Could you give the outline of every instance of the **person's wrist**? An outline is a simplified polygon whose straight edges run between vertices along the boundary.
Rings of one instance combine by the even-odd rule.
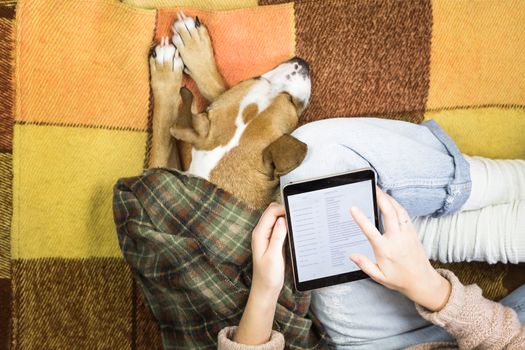
[[[263,305],[267,304],[269,305],[276,304],[280,294],[282,288],[272,287],[264,287],[254,281],[251,288],[249,297],[254,300],[255,300]]]
[[[436,271],[433,268],[432,271],[427,277],[420,280],[410,292],[406,294],[411,300],[430,311],[434,312],[439,311],[445,306],[448,301],[451,291],[451,286],[450,282]]]
[[[241,344],[252,345],[259,345],[263,344],[269,340],[271,336],[273,320],[277,306],[277,302],[279,294],[271,290],[259,288],[252,283],[252,285],[244,311],[236,333],[235,332],[234,341]]]

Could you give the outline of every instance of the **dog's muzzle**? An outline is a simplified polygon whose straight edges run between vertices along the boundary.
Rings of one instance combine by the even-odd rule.
[[[311,93],[310,69],[308,63],[304,60],[298,57],[294,57],[261,76],[263,78],[267,80],[277,92],[286,92],[300,102],[302,106],[306,107]]]

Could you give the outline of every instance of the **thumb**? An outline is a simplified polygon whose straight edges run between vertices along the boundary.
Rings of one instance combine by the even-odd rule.
[[[287,231],[285,221],[283,217],[279,217],[276,222],[273,228],[268,249],[267,252],[273,255],[281,254],[282,252],[283,244],[286,237]]]
[[[367,257],[361,254],[353,254],[350,258],[360,269],[377,282],[381,284],[385,281],[385,277],[383,273],[380,269],[378,265],[374,263]]]

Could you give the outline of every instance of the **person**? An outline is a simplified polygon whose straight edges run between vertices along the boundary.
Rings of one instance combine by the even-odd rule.
[[[350,257],[372,280],[389,289],[398,292],[413,302],[420,316],[443,329],[445,337],[437,342],[415,345],[412,349],[430,349],[453,345],[453,336],[460,348],[494,349],[525,349],[525,327],[519,323],[525,319],[525,284],[506,298],[506,304],[512,306],[516,311],[499,303],[484,299],[477,285],[463,286],[451,271],[435,270],[430,263],[407,212],[396,200],[378,189],[377,194],[378,205],[384,218],[384,235],[380,233],[358,208],[351,208],[351,214],[372,245],[377,263],[362,255],[354,255]],[[273,319],[278,297],[284,282],[284,242],[287,234],[284,218],[285,208],[273,202],[264,212],[252,233],[253,279],[249,297],[239,326],[222,329],[218,338],[219,349],[283,349],[285,343],[282,334],[272,330]],[[395,344],[389,343],[375,348],[400,348]],[[375,328],[377,324],[371,323],[369,328]],[[402,321],[402,314],[397,317]],[[382,325],[383,320],[376,320]]]
[[[464,155],[460,152],[452,139],[433,121],[417,125],[400,121],[371,118],[336,118],[305,124],[291,134],[308,145],[308,153],[300,166],[281,178],[281,185],[293,181],[371,166],[376,172],[378,185],[389,195],[385,197],[403,207],[409,219],[412,236],[419,234],[418,250],[423,250],[428,257],[444,262],[467,261],[509,262],[516,263],[525,261],[525,160],[495,160]],[[362,280],[313,291],[311,309],[324,326],[335,347],[342,349],[373,349],[404,348],[425,342],[453,342],[456,335],[431,322],[435,316],[422,313],[425,308],[415,306],[414,300],[402,292],[394,291],[370,280]],[[438,271],[452,286],[452,290],[462,290],[470,296],[463,305],[476,305],[473,310],[498,314],[494,305],[483,299],[478,288],[462,286],[450,272]],[[522,287],[500,302],[517,309],[524,308],[525,287]],[[246,315],[259,313],[256,305],[272,309],[263,303],[249,301],[245,310]],[[240,331],[241,337],[244,329],[252,329],[243,326]],[[519,313],[522,323],[525,316]],[[424,266],[429,266],[426,256]]]

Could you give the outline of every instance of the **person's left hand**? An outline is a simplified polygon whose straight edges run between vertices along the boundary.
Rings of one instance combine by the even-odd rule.
[[[262,215],[258,223],[252,233],[253,276],[252,285],[252,291],[260,294],[271,295],[277,297],[284,284],[284,272],[285,264],[283,247],[287,232],[284,216],[285,212],[284,206],[272,202]]]

